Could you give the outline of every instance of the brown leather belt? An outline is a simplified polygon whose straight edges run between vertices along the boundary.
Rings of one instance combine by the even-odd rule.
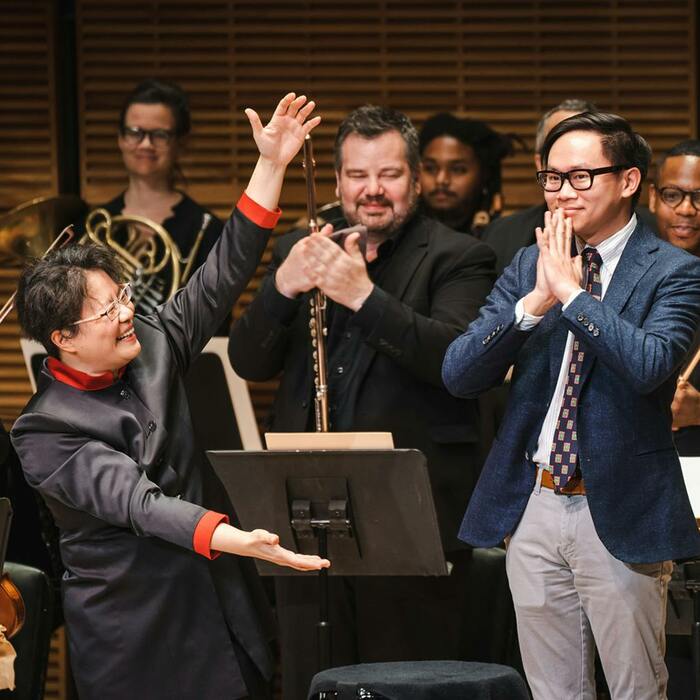
[[[578,468],[567,484],[558,492],[564,495],[585,495],[586,492],[582,476]],[[550,471],[542,469],[541,486],[548,489],[555,490],[552,474]]]

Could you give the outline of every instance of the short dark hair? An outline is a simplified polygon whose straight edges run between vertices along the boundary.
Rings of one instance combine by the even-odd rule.
[[[364,105],[355,109],[343,120],[339,126],[334,145],[335,163],[336,172],[340,172],[342,165],[342,145],[349,135],[356,134],[367,139],[372,139],[391,131],[397,131],[404,141],[406,149],[406,158],[413,177],[417,179],[420,168],[420,155],[418,143],[418,134],[409,117],[397,110],[387,107],[371,105]]]
[[[680,142],[674,146],[659,159],[656,165],[655,178],[655,184],[658,184],[658,179],[661,169],[668,158],[679,156],[691,156],[700,158],[700,140],[696,139],[689,139]]]
[[[543,114],[538,123],[536,130],[535,149],[535,153],[540,153],[546,136],[544,131],[546,126],[547,120],[554,114],[561,111],[578,113],[585,112],[597,112],[598,110],[595,104],[589,101],[578,98],[567,98]]]
[[[122,105],[119,118],[119,130],[124,131],[126,114],[132,104],[165,104],[171,111],[175,124],[175,135],[177,139],[189,134],[191,127],[191,121],[189,103],[187,95],[177,84],[170,82],[153,78],[149,78],[138,84],[127,96]]]
[[[554,143],[565,134],[574,131],[590,131],[600,134],[603,153],[613,165],[620,165],[639,168],[641,175],[640,183],[631,200],[632,207],[636,206],[640,196],[643,182],[647,174],[651,160],[651,149],[645,139],[633,130],[630,123],[618,115],[601,112],[585,112],[565,119],[555,126],[548,135],[542,147],[542,161],[546,165],[550,151]]]
[[[116,254],[108,247],[96,244],[81,245],[71,244],[30,263],[21,274],[15,303],[23,333],[27,337],[42,343],[49,355],[59,358],[59,351],[50,338],[54,330],[61,330],[71,337],[77,335],[81,327],[70,325],[80,318],[87,291],[86,270],[102,270],[118,283],[122,280],[123,268]]]
[[[488,211],[491,207],[493,196],[501,190],[501,161],[514,152],[514,135],[497,133],[483,121],[467,118],[460,118],[448,113],[439,113],[426,120],[419,134],[419,144],[421,156],[429,144],[436,138],[444,136],[453,137],[473,149],[481,167],[481,186],[485,191],[480,207]]]

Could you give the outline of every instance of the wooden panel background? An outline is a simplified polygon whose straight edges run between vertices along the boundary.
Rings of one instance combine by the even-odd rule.
[[[576,6],[553,0],[432,0],[360,0],[347,7],[332,0],[311,0],[306,2],[211,0],[195,3],[185,0],[78,0],[78,54],[81,131],[82,194],[91,204],[107,201],[125,184],[115,139],[118,108],[124,93],[149,74],[176,80],[190,93],[193,112],[193,133],[183,165],[192,195],[224,217],[253,169],[255,151],[243,111],[248,105],[267,115],[278,97],[290,89],[313,96],[324,119],[315,136],[319,202],[333,200],[332,142],[339,121],[349,110],[365,102],[386,104],[406,111],[419,126],[429,114],[445,110],[486,120],[496,129],[521,135],[532,147],[534,127],[541,114],[564,98],[578,95],[629,118],[658,150],[695,133],[694,0],[593,0]],[[533,177],[531,153],[520,153],[506,162],[503,182],[507,209],[518,209],[538,201],[541,196]],[[281,231],[305,211],[302,168],[291,167],[283,194]],[[254,401],[259,417],[268,410],[275,382],[254,386]],[[236,311],[248,303],[269,256]]]
[[[22,202],[38,197],[56,194],[58,190],[58,166],[56,152],[54,81],[55,69],[54,4],[48,0],[2,0],[0,30],[0,213]],[[0,417],[6,424],[17,415],[29,397],[31,390],[19,349],[19,328],[13,313],[0,328]],[[15,289],[20,264],[2,254],[2,232],[0,227],[0,307]]]

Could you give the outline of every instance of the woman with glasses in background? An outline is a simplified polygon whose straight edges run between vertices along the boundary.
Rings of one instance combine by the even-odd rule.
[[[127,188],[109,202],[99,206],[113,216],[143,217],[154,223],[162,226],[176,244],[181,262],[180,268],[188,270],[187,276],[202,264],[222,231],[222,222],[176,186],[185,182],[178,160],[190,132],[191,120],[187,95],[177,84],[149,78],[141,83],[125,98],[119,117],[118,144],[128,178]],[[149,313],[155,305],[166,300],[172,272],[166,268],[157,274],[163,279],[156,285],[160,290],[154,300],[146,297],[139,303],[143,293],[136,290],[134,300],[139,310]],[[95,228],[91,214],[86,221],[86,229]],[[142,236],[153,236],[153,230],[143,226]],[[229,328],[226,322],[220,331],[227,333]],[[193,256],[191,266],[186,263]]]

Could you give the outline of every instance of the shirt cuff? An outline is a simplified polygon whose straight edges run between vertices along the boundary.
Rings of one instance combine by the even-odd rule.
[[[271,211],[260,205],[243,192],[237,204],[237,208],[249,219],[262,228],[267,228],[271,229],[275,227],[280,217],[282,212],[279,206],[276,210]]]
[[[542,320],[543,316],[537,316],[529,314],[524,310],[524,301],[522,297],[516,304],[515,309],[515,328],[522,331],[530,330],[538,325],[541,320]]]
[[[583,289],[580,289],[573,291],[565,303],[562,307],[562,311],[565,311],[573,301],[576,297],[584,291]]]
[[[211,540],[215,529],[222,523],[229,524],[229,519],[227,515],[218,513],[213,511],[207,511],[199,521],[195,529],[193,537],[193,548],[196,553],[200,554],[209,559],[216,559],[222,552],[211,550]]]

